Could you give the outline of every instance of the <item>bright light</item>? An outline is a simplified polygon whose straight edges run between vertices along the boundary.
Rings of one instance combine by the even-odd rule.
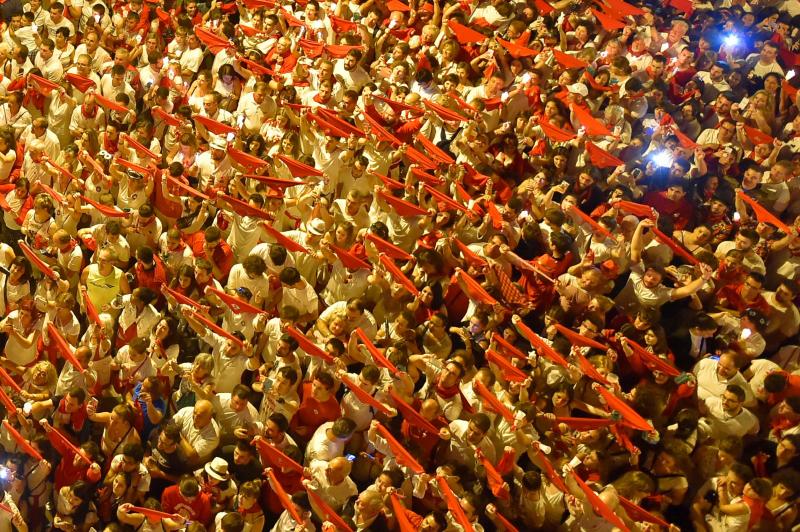
[[[787,72],[786,77],[785,79],[788,81],[794,78],[796,74],[795,70],[789,70],[791,71]]]
[[[657,167],[662,168],[668,168],[672,166],[673,160],[672,153],[666,150],[661,151],[657,152],[653,155],[652,160]]]
[[[664,42],[661,47],[660,51],[663,52],[667,50],[670,46],[668,42]]]
[[[733,213],[733,220],[734,222],[738,222],[741,220],[741,216],[739,212],[738,211]]]
[[[733,47],[738,45],[740,43],[740,39],[738,35],[736,34],[730,34],[724,38],[724,44],[729,47]]]
[[[503,92],[501,95],[501,101],[503,102],[507,101],[507,100],[509,96],[508,92]]]
[[[530,83],[530,82],[532,78],[531,74],[529,72],[525,72],[521,78],[523,83],[525,84]],[[789,78],[788,78],[788,74],[786,79],[791,79]]]
[[[748,328],[743,328],[741,332],[740,339],[745,340],[751,336],[752,335],[752,331]]]

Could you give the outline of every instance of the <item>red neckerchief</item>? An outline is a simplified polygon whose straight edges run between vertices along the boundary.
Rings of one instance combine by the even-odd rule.
[[[245,509],[241,507],[237,507],[237,512],[244,516],[249,514],[253,514],[262,513],[262,510],[258,502],[254,503],[249,509]]]
[[[85,103],[81,105],[81,110],[82,114],[85,118],[92,119],[96,117],[97,113],[97,105],[93,106],[93,107],[92,111],[87,113],[87,106]]]
[[[314,96],[313,100],[314,102],[319,103],[325,105],[330,101],[330,96],[327,100],[323,101],[320,97],[320,94],[318,93]]]
[[[435,390],[437,395],[443,398],[448,400],[460,394],[460,388],[458,384],[455,385],[449,388],[444,387],[437,381]]]
[[[118,152],[118,148],[119,138],[115,141],[111,141],[108,135],[105,135],[103,145],[104,143],[104,149],[110,153],[114,154]]]
[[[66,397],[63,397],[59,403],[58,408],[58,412],[64,415],[68,415],[70,418],[71,429],[75,432],[79,432],[83,427],[87,418],[85,404],[77,411],[70,414],[66,410]]]
[[[628,52],[628,54],[633,56],[636,57],[640,57],[647,54],[649,52],[645,49],[640,52],[635,52],[631,49],[629,47]]]

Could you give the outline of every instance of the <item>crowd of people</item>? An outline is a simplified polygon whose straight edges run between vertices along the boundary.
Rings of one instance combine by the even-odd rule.
[[[0,409],[0,530],[282,532],[600,530],[782,531],[795,529],[800,495],[800,188],[800,5],[796,0],[534,1],[471,0],[303,1],[4,0],[0,36]]]

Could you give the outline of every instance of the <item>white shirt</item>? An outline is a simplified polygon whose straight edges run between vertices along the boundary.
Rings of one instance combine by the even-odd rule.
[[[326,422],[318,427],[308,444],[305,455],[305,462],[307,465],[313,462],[327,462],[337,457],[342,456],[346,443],[338,439],[332,442],[327,435],[327,431],[333,427],[333,422]]]
[[[212,419],[210,423],[205,427],[201,429],[196,428],[193,421],[193,407],[184,407],[173,416],[173,420],[180,428],[183,436],[197,452],[199,457],[199,462],[204,462],[209,459],[219,443],[219,427],[216,421]]]
[[[208,331],[201,339],[212,347],[212,354],[215,362],[213,375],[216,383],[215,389],[220,393],[230,393],[237,384],[241,383],[241,376],[247,366],[248,359],[245,355],[240,353],[233,357],[230,357],[222,352],[225,347],[228,340],[220,336],[213,332]]]
[[[713,358],[705,358],[698,362],[694,369],[694,374],[697,380],[697,395],[700,400],[705,400],[711,397],[721,397],[728,385],[735,384],[742,387],[745,392],[746,396],[745,402],[750,402],[753,398],[752,392],[746,380],[738,373],[733,377],[727,380],[721,380],[717,374],[717,367],[718,361]]]

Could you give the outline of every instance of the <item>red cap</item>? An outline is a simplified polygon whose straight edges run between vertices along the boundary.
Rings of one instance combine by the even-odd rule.
[[[487,40],[487,36],[469,27],[462,25],[453,19],[449,19],[448,22],[448,26],[459,43],[462,44],[476,43],[481,44]]]

